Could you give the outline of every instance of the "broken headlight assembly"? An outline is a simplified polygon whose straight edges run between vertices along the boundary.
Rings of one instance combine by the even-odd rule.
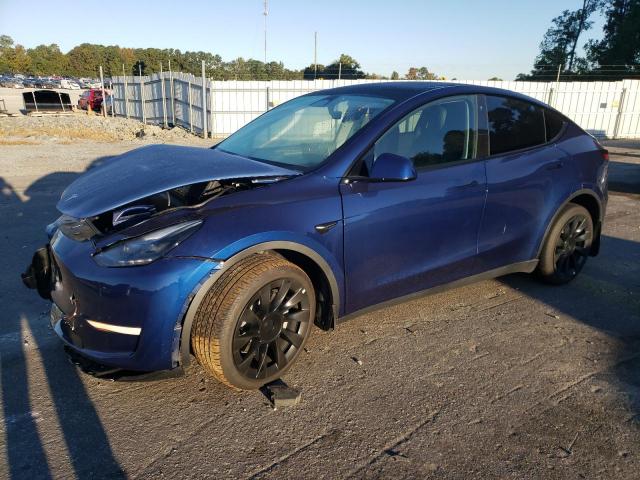
[[[99,265],[107,267],[120,267],[144,265],[151,263],[169,252],[194,233],[202,225],[202,220],[194,220],[153,231],[137,237],[120,241],[94,254],[93,258]]]

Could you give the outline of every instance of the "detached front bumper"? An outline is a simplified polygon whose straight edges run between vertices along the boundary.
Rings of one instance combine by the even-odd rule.
[[[82,356],[105,365],[129,370],[146,371],[167,370],[179,365],[179,344],[183,318],[191,299],[203,281],[219,268],[220,263],[194,258],[163,258],[145,266],[109,268],[97,265],[91,257],[92,247],[91,242],[77,242],[59,234],[52,239],[52,244],[37,251],[29,268],[23,275],[23,282],[31,288],[36,288],[41,296],[53,301],[50,320],[55,332],[67,346]]]

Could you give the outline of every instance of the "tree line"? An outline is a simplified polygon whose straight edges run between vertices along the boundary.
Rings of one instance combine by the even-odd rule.
[[[220,55],[202,51],[182,51],[177,49],[131,48],[84,43],[73,48],[68,53],[63,53],[57,44],[41,45],[27,49],[6,35],[0,35],[0,73],[18,73],[45,76],[57,75],[75,77],[97,77],[98,69],[102,65],[105,76],[132,75],[149,75],[169,68],[169,61],[172,70],[201,76],[202,60],[205,64],[205,75],[214,80],[241,80],[346,79],[383,79],[387,78],[399,79],[401,75],[394,71],[391,77],[364,72],[359,62],[347,54],[343,54],[329,65],[311,65],[299,70],[286,68],[283,63],[274,61],[265,63],[260,60],[239,58],[225,62]],[[411,80],[431,80],[440,78],[425,67],[411,67],[403,78]]]
[[[616,80],[624,78],[640,78],[640,0],[582,0],[581,8],[574,10],[565,10],[552,20],[552,25],[546,32],[540,45],[540,53],[535,59],[533,68],[529,74],[522,73],[517,76],[516,80],[539,80],[544,81],[555,80],[559,74],[561,79],[581,81],[595,80],[599,81]],[[601,38],[587,41],[583,46],[584,55],[580,56],[578,52],[582,35],[593,26],[592,16],[599,12],[603,14],[605,21]]]

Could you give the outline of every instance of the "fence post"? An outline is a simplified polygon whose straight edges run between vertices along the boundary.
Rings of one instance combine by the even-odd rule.
[[[210,120],[211,138],[214,138],[214,131],[215,127],[214,116],[214,95],[213,84],[211,80],[209,80],[210,88]]]
[[[174,127],[175,125],[175,98],[174,81],[171,67],[171,63],[170,59],[168,60],[169,74],[170,99],[171,104],[172,122],[171,122]]]
[[[140,87],[140,92],[141,112],[143,124],[147,125],[146,124],[145,102],[144,87],[144,82],[141,69],[141,65],[139,62]]]
[[[122,66],[123,70],[124,92],[124,98],[125,107],[124,109],[127,120],[129,117],[129,112],[128,91],[128,87],[127,78],[125,70],[125,65],[123,62]]]
[[[269,99],[270,89],[268,85],[266,88],[266,110],[264,111],[268,111],[269,109]]]
[[[100,64],[99,69],[101,86],[102,98],[101,110],[102,110],[103,117],[106,117],[106,99],[104,85],[103,69],[101,65]]]
[[[191,81],[189,78],[188,85],[188,93],[189,115],[189,123],[190,133],[192,134],[194,133],[193,126],[193,119],[192,98],[192,86]]]
[[[553,98],[553,94],[554,90],[553,87],[550,87],[549,90],[548,98],[547,100],[547,104],[551,106],[551,103]]]
[[[207,119],[207,112],[206,89],[206,83],[207,81],[205,75],[205,61],[203,60],[201,64],[202,86],[202,100],[201,104],[202,108],[202,120],[203,134],[203,138],[208,138]]]
[[[166,100],[165,81],[163,72],[162,63],[160,63],[160,76],[161,86],[162,104],[163,116],[164,128],[168,128],[167,119],[166,104]]]
[[[622,119],[625,98],[626,98],[627,89],[623,88],[621,92],[620,100],[616,117],[615,125],[614,126],[613,139],[618,139],[619,130]]]

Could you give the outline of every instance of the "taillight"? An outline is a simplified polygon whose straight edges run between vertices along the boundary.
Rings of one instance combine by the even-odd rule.
[[[604,160],[607,161],[609,161],[609,151],[606,149],[601,149],[600,151]]]

